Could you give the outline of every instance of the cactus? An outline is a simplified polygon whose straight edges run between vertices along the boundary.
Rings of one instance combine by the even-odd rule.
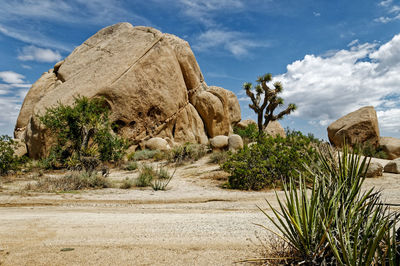
[[[269,73],[262,76],[258,77],[257,84],[254,89],[256,94],[253,93],[253,87],[252,83],[244,83],[243,86],[246,92],[247,96],[249,96],[252,102],[249,106],[257,115],[257,123],[260,137],[262,134],[264,129],[268,126],[269,122],[274,121],[281,119],[285,116],[296,110],[297,106],[293,103],[289,104],[287,108],[274,116],[274,112],[276,108],[284,105],[284,102],[282,98],[278,96],[283,90],[282,84],[279,82],[275,82],[273,85],[274,88],[271,88],[266,84],[272,80],[272,75]],[[264,97],[263,100],[261,99],[263,94]]]

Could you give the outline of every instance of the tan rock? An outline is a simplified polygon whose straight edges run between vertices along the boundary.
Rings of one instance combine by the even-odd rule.
[[[72,105],[77,94],[89,98],[104,97],[111,111],[111,120],[119,126],[116,133],[136,143],[152,137],[164,137],[180,143],[193,142],[204,144],[208,142],[207,136],[228,135],[232,124],[240,120],[240,109],[236,96],[227,90],[207,86],[193,53],[187,42],[175,36],[147,27],[134,27],[128,23],[120,23],[102,29],[79,46],[66,58],[55,65],[53,69],[46,73],[33,85],[24,101],[15,129],[15,137],[26,141],[30,157],[39,158],[45,156],[50,149],[51,143],[47,133],[33,114],[43,114],[47,108],[55,106],[60,102],[66,105]]]
[[[228,144],[229,150],[234,151],[238,150],[243,148],[243,142],[242,137],[236,134],[233,134],[229,136],[228,140]]]
[[[286,135],[285,131],[278,121],[270,121],[267,126],[264,130],[264,132],[268,135],[272,136],[276,136],[278,135],[284,138],[286,137]]]
[[[396,161],[391,161],[385,165],[384,170],[384,172],[398,174],[400,174],[400,159],[399,161],[395,160]]]
[[[229,137],[224,135],[221,135],[217,136],[213,137],[215,138],[210,139],[210,143],[212,148],[218,150],[220,150],[228,148],[228,143]]]
[[[154,137],[156,138],[151,138],[145,142],[145,148],[152,150],[156,150],[165,151],[170,150],[170,146],[166,140],[158,137]]]
[[[18,157],[21,157],[27,154],[27,149],[26,144],[22,141],[18,139],[14,139],[15,145],[16,143],[16,148],[14,150],[14,155]]]
[[[257,126],[257,122],[251,119],[245,119],[247,120],[243,120],[237,123],[236,126],[240,128],[241,129],[245,129],[249,124],[253,124]]]
[[[347,144],[351,145],[368,142],[373,145],[378,146],[380,138],[379,132],[378,121],[377,116],[375,110],[372,106],[368,106],[359,109],[342,117],[331,124],[329,126],[327,130],[328,132],[329,141],[335,146],[342,147],[345,140]]]
[[[373,177],[378,177],[383,175],[383,168],[382,164],[381,164],[377,162],[370,162],[366,175],[366,177],[370,178]]]
[[[400,157],[400,139],[395,138],[391,137],[381,137],[380,140],[380,146],[384,152],[388,155],[388,159],[392,160]]]

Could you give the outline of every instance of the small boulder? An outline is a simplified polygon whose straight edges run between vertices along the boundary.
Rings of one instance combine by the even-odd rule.
[[[400,160],[394,160],[396,161],[391,161],[385,165],[384,170],[384,172],[389,173],[400,174]]]
[[[210,143],[213,150],[221,150],[227,148],[229,144],[228,139],[229,141],[229,137],[224,135],[220,135],[215,137],[211,139],[210,138]]]
[[[233,134],[229,136],[228,141],[229,150],[235,151],[243,148],[243,142],[242,137],[236,134]]]
[[[18,156],[16,157],[21,157],[27,154],[28,153],[27,150],[26,144],[21,140],[18,139],[14,139],[14,141],[16,144],[16,148],[14,150],[14,155]]]
[[[381,137],[380,140],[380,146],[383,151],[388,155],[388,159],[392,160],[397,158],[400,157],[400,139],[395,138],[391,137]]]
[[[156,150],[165,151],[170,150],[170,146],[166,140],[158,137],[154,137],[156,138],[152,138],[145,142],[145,148],[152,150]]]
[[[381,164],[377,162],[370,162],[369,167],[366,174],[366,177],[370,178],[374,177],[378,177],[383,175],[383,168],[382,164]]]
[[[278,135],[284,138],[286,137],[286,135],[285,131],[281,125],[278,121],[270,121],[267,126],[264,130],[264,132],[268,135],[272,136],[276,136]]]
[[[337,147],[342,147],[344,141],[351,146],[362,143],[368,142],[376,147],[379,145],[380,138],[377,115],[375,110],[373,106],[368,106],[359,109],[344,116],[340,118],[328,126],[327,130],[328,132],[328,137],[331,144]]]

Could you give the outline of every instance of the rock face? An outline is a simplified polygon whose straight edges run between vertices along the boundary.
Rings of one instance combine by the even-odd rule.
[[[70,106],[74,101],[74,97],[78,95],[90,98],[104,97],[111,111],[111,121],[119,126],[116,133],[136,143],[154,137],[168,138],[177,143],[189,142],[207,144],[209,136],[228,135],[232,129],[232,125],[240,121],[240,107],[236,96],[231,92],[219,87],[207,87],[192,50],[187,42],[175,36],[147,27],[134,27],[128,23],[120,23],[102,29],[79,46],[64,60],[58,63],[33,84],[24,101],[15,128],[14,134],[16,138],[25,140],[30,157],[38,158],[46,155],[49,151],[51,144],[47,133],[34,114],[43,114],[46,108],[54,106],[59,102]]]
[[[284,138],[286,137],[286,135],[285,131],[278,121],[270,121],[267,126],[264,130],[264,131],[267,135],[276,136],[278,135]]]
[[[380,146],[385,153],[387,153],[388,157],[388,159],[392,160],[400,157],[400,139],[395,138],[391,137],[381,137],[380,140]]]
[[[24,144],[20,139],[16,139],[14,140],[16,144],[17,144],[15,149],[14,151],[14,155],[18,156],[16,157],[21,157],[27,154],[27,150],[25,142]]]
[[[377,116],[375,110],[372,106],[367,106],[346,115],[329,125],[328,130],[327,128],[329,140],[334,146],[339,147],[343,145],[344,140],[346,140],[346,144],[353,145],[357,143],[363,143],[368,142],[374,146],[378,146],[380,138],[379,132],[378,121]]]

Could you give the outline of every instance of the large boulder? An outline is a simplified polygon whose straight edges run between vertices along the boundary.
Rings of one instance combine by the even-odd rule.
[[[213,150],[217,150],[217,151],[226,149],[227,147],[228,149],[229,141],[229,137],[224,135],[219,135],[212,138],[210,140],[210,144]]]
[[[65,59],[43,74],[40,79],[33,84],[24,101],[15,128],[14,134],[16,138],[25,140],[30,157],[39,158],[47,154],[52,143],[48,133],[36,116],[44,113],[47,108],[55,106],[60,102],[66,105],[72,105],[77,94],[89,98],[104,97],[111,112],[111,121],[118,125],[115,132],[137,144],[154,137],[168,138],[175,142],[182,143],[189,142],[207,144],[209,137],[223,134],[228,135],[231,130],[232,125],[240,121],[240,108],[236,95],[222,88],[207,86],[191,48],[187,42],[175,36],[163,33],[150,27],[134,27],[128,23],[120,23],[102,29],[79,46]]]
[[[377,147],[379,145],[380,137],[379,132],[378,121],[375,109],[371,106],[367,106],[359,109],[344,116],[329,125],[328,130],[328,137],[331,144],[337,147],[341,147],[345,140],[348,145],[360,144],[367,142]]]
[[[155,137],[150,139],[145,142],[145,148],[149,149],[150,150],[156,150],[165,151],[170,150],[171,147],[165,139],[159,137]]]
[[[278,135],[284,138],[286,137],[286,135],[285,131],[281,125],[278,121],[270,121],[267,126],[264,130],[264,132],[268,135],[272,136],[276,136]]]
[[[238,150],[243,148],[243,142],[242,137],[236,134],[233,134],[229,136],[228,140],[228,144],[229,150],[234,151]]]
[[[391,137],[381,137],[380,140],[380,146],[383,151],[388,155],[388,159],[392,160],[397,158],[400,157],[400,139],[395,138]]]
[[[370,162],[366,175],[366,177],[370,178],[375,177],[379,177],[383,175],[383,167],[381,163],[377,162]]]

